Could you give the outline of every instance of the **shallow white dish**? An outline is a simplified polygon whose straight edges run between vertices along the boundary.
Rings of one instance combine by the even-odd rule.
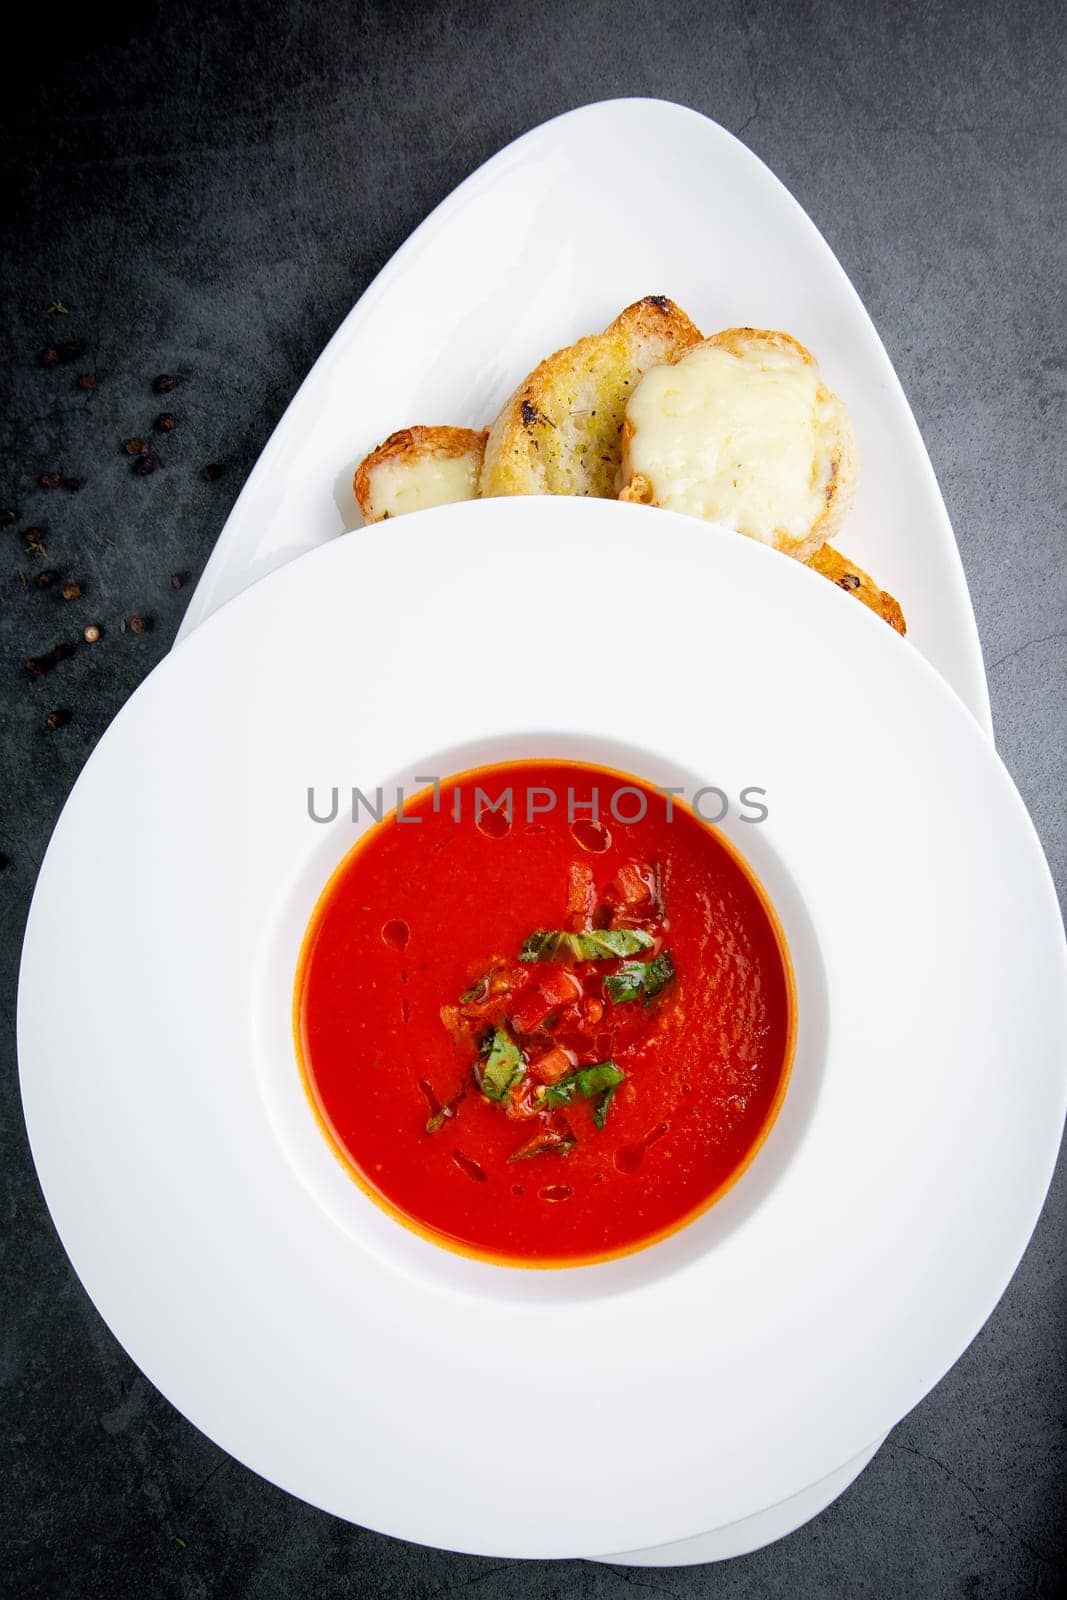
[[[762,162],[726,130],[694,111],[659,100],[625,99],[587,105],[536,128],[493,157],[440,205],[387,264],[340,327],[285,413],[236,502],[186,613],[180,637],[251,581],[360,522],[351,491],[352,470],[364,454],[395,428],[422,422],[485,426],[514,386],[545,354],[605,325],[623,306],[649,293],[669,293],[707,333],[736,324],[784,328],[810,346],[853,417],[861,460],[861,488],[840,546],[902,601],[911,639],[991,733],[988,695],[973,613],[952,530],[918,429],[881,341],[843,269],[804,211]],[[621,174],[617,185],[582,177],[609,171]]]
[[[920,1399],[967,1345],[999,1297],[1033,1228],[1051,1174],[1064,1113],[1067,988],[1062,929],[1049,875],[1022,803],[979,727],[914,650],[822,579],[760,547],[667,513],[601,502],[516,500],[451,507],[334,544],[255,587],[190,636],[139,689],[94,752],[55,831],[32,904],[20,983],[19,1054],[29,1135],[46,1198],[71,1259],[106,1321],[152,1381],[206,1434],[270,1480],[339,1515],[420,1542],[507,1556],[555,1556],[653,1546],[733,1523],[800,1493],[862,1452]],[[326,1150],[297,1081],[288,1024],[293,966],[307,914],[354,829],[308,821],[306,786],[361,785],[533,751],[614,761],[649,778],[767,788],[769,821],[726,826],[770,889],[792,947],[800,997],[798,1052],[790,1094],[760,1158],[720,1205],[674,1239],[625,1261],[566,1273],[530,1274],[463,1261],[405,1232],[369,1203]],[[568,674],[486,673],[483,621],[505,595],[516,647],[568,660],[594,591],[625,634],[654,614],[669,619],[671,695],[653,673],[604,698],[593,729],[580,717]],[[572,1449],[523,1425],[552,1398],[516,1389],[515,1351],[567,1348],[587,1363],[572,1381],[584,1430]],[[463,1388],[462,1444],[441,1377]]]

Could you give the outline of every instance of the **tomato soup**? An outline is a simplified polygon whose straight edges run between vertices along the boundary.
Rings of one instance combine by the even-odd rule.
[[[793,1039],[792,979],[782,937],[759,886],[724,839],[682,803],[636,778],[574,762],[527,762],[483,768],[444,781],[369,828],[337,869],[312,915],[296,979],[296,1031],[306,1086],[327,1134],[359,1183],[400,1220],[440,1244],[487,1259],[532,1267],[582,1264],[634,1251],[679,1228],[721,1195],[753,1158],[786,1091]]]

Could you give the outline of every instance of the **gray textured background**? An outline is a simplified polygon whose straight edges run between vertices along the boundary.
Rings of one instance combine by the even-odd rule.
[[[203,8],[179,1],[27,18],[0,106],[10,193],[4,253],[2,504],[19,513],[0,533],[0,635],[5,777],[0,822],[3,989],[4,1593],[21,1596],[444,1596],[469,1588],[485,1600],[631,1596],[1051,1596],[1067,1574],[1065,1191],[1062,1169],[1033,1242],[1002,1304],[955,1370],[897,1430],[859,1482],[819,1520],[774,1547],[726,1566],[670,1571],[488,1561],[405,1546],[313,1512],[226,1459],[153,1392],[110,1337],[71,1272],[40,1201],[19,1114],[13,1042],[15,972],[29,894],[57,812],[87,754],[123,701],[168,647],[190,591],[171,588],[172,571],[198,575],[238,488],[306,369],[364,286],[425,213],[477,164],[521,131],[580,102],[627,93],[677,98],[742,134],[812,214],[866,301],[915,408],[957,531],[989,668],[998,744],[1030,807],[1062,889],[1066,876],[1067,562],[1064,543],[1062,286],[1064,26],[1052,4],[696,5],[630,0],[396,8],[336,3]],[[31,686],[23,665],[91,622],[106,632]],[[119,445],[131,433],[155,439],[160,470],[138,478]],[[84,597],[69,603],[34,581],[43,567],[81,582]],[[85,353],[47,368],[37,353],[59,340],[81,340]],[[84,480],[78,492],[36,486],[48,470]],[[21,530],[41,526],[47,557],[28,554]],[[150,392],[160,371],[182,379],[166,401]],[[161,408],[179,418],[169,436],[150,433]],[[119,629],[135,613],[154,623],[142,636]],[[46,727],[51,709],[70,710],[69,726]],[[98,375],[92,395],[74,384],[88,370]]]

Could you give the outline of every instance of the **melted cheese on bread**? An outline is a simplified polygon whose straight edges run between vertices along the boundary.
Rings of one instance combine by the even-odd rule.
[[[410,428],[394,433],[360,463],[354,477],[354,493],[366,524],[435,506],[477,498],[486,433],[442,426]]]
[[[853,445],[845,409],[823,384],[813,357],[787,335],[745,329],[719,334],[645,374],[628,402],[623,432],[623,499],[635,499],[719,523],[804,560],[836,531],[851,493]]]

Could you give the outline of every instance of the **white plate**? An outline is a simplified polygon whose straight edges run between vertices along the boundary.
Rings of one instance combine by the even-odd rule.
[[[611,1564],[655,1567],[700,1565],[731,1559],[754,1551],[794,1531],[815,1517],[842,1494],[872,1460],[883,1441],[879,1440],[843,1467],[773,1507],[717,1529],[666,1545],[615,1553],[594,1558]]]
[[[115,1334],[165,1396],[239,1460],[312,1503],[400,1538],[506,1556],[556,1556],[666,1544],[779,1503],[836,1470],[896,1422],[955,1361],[997,1301],[1033,1228],[1051,1173],[1063,1118],[1067,983],[1062,930],[1050,878],[1024,807],[978,725],[913,649],[819,577],[765,549],[686,519],[606,502],[512,499],[448,508],[333,544],[258,585],[195,632],[141,686],[94,752],[55,831],[31,908],[20,988],[19,1047],[27,1125],[45,1194],[72,1262]],[[672,1240],[620,1263],[534,1275],[462,1260],[407,1233],[369,1203],[328,1152],[297,1082],[288,1025],[292,974],[305,916],[354,829],[309,822],[305,788],[378,782],[535,750],[624,764],[652,779],[767,787],[769,821],[730,830],[770,889],[792,949],[801,1001],[794,1082],[761,1157],[720,1205]],[[532,650],[563,663],[580,651],[593,594],[626,638],[661,617],[670,657],[583,716],[568,674],[519,671]],[[487,671],[483,624],[506,606],[517,671]],[[567,1349],[576,1369],[560,1393],[530,1372],[539,1352]]]
[[[517,383],[546,353],[604,325],[625,305],[649,293],[669,293],[706,332],[737,324],[785,328],[810,346],[853,417],[861,460],[861,488],[840,545],[900,599],[911,639],[991,733],[988,696],[974,618],[952,531],[921,437],[882,343],[841,266],[804,211],[757,157],[725,130],[692,110],[658,100],[628,99],[589,105],[534,129],[486,163],[433,212],[389,262],[336,333],[284,415],[234,507],[188,609],[180,637],[254,579],[360,522],[350,489],[353,469],[367,450],[396,428],[421,422],[484,426]]]
[[[232,512],[186,614],[179,637],[255,578],[359,522],[349,486],[355,461],[390,429],[417,420],[486,422],[523,372],[551,348],[608,320],[620,306],[658,286],[679,297],[708,330],[732,321],[761,321],[799,331],[819,352],[857,419],[863,456],[864,486],[844,546],[906,600],[911,639],[943,673],[988,733],[992,731],[987,691],[973,614],[947,515],[911,413],[879,339],[840,266],[806,215],[768,169],[727,131],[695,112],[661,101],[631,99],[588,105],[537,128],[495,156],[446,200],[392,259],[342,326],[287,412]],[[598,163],[626,174],[626,195],[640,197],[642,227],[615,187],[574,183],[574,175]],[[770,1515],[734,1532],[746,1549],[778,1535],[780,1517]],[[840,1470],[841,1489],[854,1475],[848,1465]]]

